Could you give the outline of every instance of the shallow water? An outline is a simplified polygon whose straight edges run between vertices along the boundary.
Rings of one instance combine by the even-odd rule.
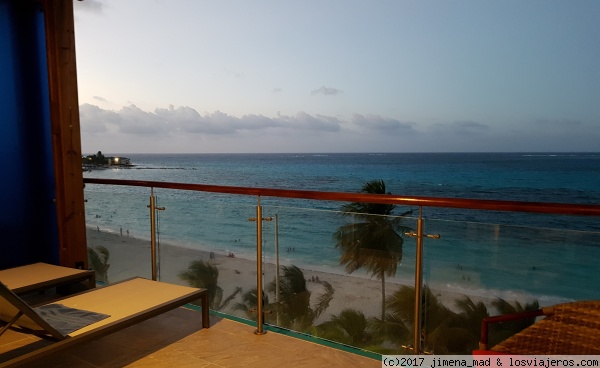
[[[513,200],[525,201],[600,204],[600,154],[491,154],[271,154],[127,155],[136,166],[128,169],[110,169],[85,172],[86,177],[178,182],[257,187],[288,188],[310,190],[357,192],[366,181],[383,178],[389,192],[402,195]],[[440,234],[442,238],[425,240],[425,283],[472,295],[491,293],[509,296],[525,294],[549,302],[566,299],[597,299],[600,288],[600,274],[596,266],[600,256],[600,218],[537,215],[484,211],[424,208],[425,233]],[[234,195],[218,195],[157,189],[158,205],[167,208],[159,213],[159,239],[177,244],[252,259],[256,257],[255,223],[247,220],[255,215],[256,197]],[[278,239],[280,261],[308,268],[343,273],[332,235],[346,219],[337,211],[342,203],[261,198],[264,217],[278,216]],[[87,184],[86,189],[86,220],[88,225],[112,232],[129,232],[132,236],[149,237],[148,189]],[[403,259],[395,275],[398,280],[411,280],[414,274],[415,240],[404,236]],[[275,227],[273,221],[263,223],[265,260],[275,259]],[[404,219],[404,225],[413,228],[417,225],[414,216]],[[399,213],[409,208],[397,208]]]

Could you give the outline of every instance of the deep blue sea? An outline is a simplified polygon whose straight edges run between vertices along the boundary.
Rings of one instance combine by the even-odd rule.
[[[374,154],[358,153],[354,154],[126,154],[136,166],[85,172],[83,177],[176,182],[238,186],[346,192],[358,192],[365,182],[375,179],[383,179],[388,191],[398,195],[591,204],[600,204],[600,153],[390,153]],[[442,235],[440,239],[427,239],[425,245],[425,282],[454,291],[477,295],[493,292],[502,297],[525,294],[547,303],[565,299],[599,299],[600,293],[600,218],[538,215],[489,211],[425,208],[423,212],[426,233]],[[247,220],[254,215],[257,198],[249,196],[209,194],[157,189],[158,205],[166,208],[159,213],[160,238],[171,243],[253,259],[255,255],[255,225]],[[343,203],[261,198],[263,216],[278,217],[278,242],[281,261],[317,270],[344,273],[332,235],[347,219],[337,211]],[[141,238],[149,238],[148,188],[86,185],[86,219],[88,226],[116,233],[122,231]],[[414,271],[414,238],[404,237],[404,255],[395,278],[409,281]],[[273,222],[264,224],[265,260],[274,260],[275,227]],[[396,213],[413,210],[413,214],[403,220],[406,227],[415,228],[417,208],[400,207]]]

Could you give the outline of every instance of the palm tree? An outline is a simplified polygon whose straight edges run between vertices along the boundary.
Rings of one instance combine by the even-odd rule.
[[[110,254],[107,248],[103,246],[98,246],[94,247],[87,247],[88,258],[89,264],[91,269],[95,270],[96,274],[96,279],[101,282],[108,283],[108,277],[107,273],[110,266],[108,261]]]
[[[220,310],[226,307],[235,297],[241,291],[241,287],[237,287],[232,294],[223,301],[223,289],[218,284],[218,280],[219,272],[217,267],[201,260],[191,262],[187,270],[180,273],[179,276],[182,280],[187,281],[190,286],[198,288],[206,288],[208,291],[208,296],[210,309],[216,310]]]
[[[481,321],[490,314],[484,302],[475,302],[466,296],[454,301],[457,312],[446,307],[426,285],[423,290],[422,301],[422,313],[424,325],[422,339],[423,348],[435,354],[467,354],[477,348],[481,333]],[[373,326],[374,331],[385,336],[390,342],[411,345],[413,337],[411,332],[415,329],[414,308],[415,296],[414,287],[403,285],[387,299],[387,306],[390,311],[386,321],[376,321]],[[532,324],[534,319],[524,321],[510,322],[499,324],[500,331],[493,330],[494,334],[490,334],[490,346]],[[513,305],[502,299],[498,299],[491,304],[502,314],[519,312],[538,309],[537,301],[522,306],[519,302],[515,301]]]
[[[536,317],[530,317],[516,320],[493,324],[490,327],[489,346],[493,346],[520,331],[535,323]],[[492,302],[492,306],[495,307],[500,315],[511,314],[540,309],[539,302],[536,300],[524,305],[515,300],[513,305],[503,299],[499,298]]]
[[[481,301],[476,303],[469,297],[465,295],[462,299],[455,300],[455,306],[460,312],[458,316],[461,321],[461,325],[465,327],[473,337],[474,344],[471,348],[476,349],[481,335],[481,324],[483,319],[489,316],[488,310],[485,304]]]
[[[320,281],[325,291],[319,297],[314,308],[311,307],[311,292],[307,290],[305,277],[301,269],[296,266],[282,266],[283,274],[279,280],[279,302],[269,304],[269,309],[275,311],[275,316],[279,313],[281,326],[291,328],[298,331],[303,331],[312,326],[315,320],[328,308],[329,304],[333,297],[334,291],[333,287],[326,281]],[[268,285],[267,289],[270,293],[274,293],[276,288],[276,284],[274,280]]]
[[[398,264],[402,259],[402,253],[403,239],[397,231],[403,232],[409,229],[400,225],[400,217],[391,217],[396,205],[390,204],[384,204],[355,202],[341,206],[341,210],[344,214],[359,220],[358,222],[340,226],[333,236],[337,246],[341,251],[340,264],[345,266],[346,272],[351,273],[364,267],[367,271],[381,280],[382,300],[381,319],[385,321],[385,276],[395,276]],[[361,192],[373,194],[386,194],[386,188],[383,180],[374,180],[364,184]],[[400,216],[406,216],[413,211],[407,211]]]
[[[378,349],[374,346],[380,342],[379,335],[370,333],[369,322],[362,311],[346,308],[337,315],[333,315],[329,321],[321,324],[315,328],[315,335],[326,339],[353,346],[373,350]]]
[[[242,303],[238,302],[233,306],[233,310],[239,310],[245,312],[246,317],[252,320],[256,320],[257,302],[257,294],[258,296],[257,288],[254,288],[242,294]],[[263,309],[267,311],[267,314],[270,314],[269,304],[268,297],[264,295],[263,305]]]
[[[434,294],[429,287],[425,286],[423,289],[421,307],[425,334],[422,335],[422,343],[424,348],[428,351],[438,354],[457,353],[457,352],[466,353],[470,340],[465,338],[466,332],[460,323],[457,315],[443,304]],[[411,346],[413,342],[413,336],[412,332],[416,328],[414,315],[415,297],[415,291],[414,287],[403,285],[387,299],[387,305],[391,312],[390,320],[404,322],[406,329],[411,332],[407,334],[405,329],[401,330],[399,336],[404,338],[404,340],[394,341]],[[384,320],[383,327],[388,323]]]
[[[279,282],[280,291],[279,302],[270,303],[267,294],[264,295],[263,308],[265,315],[265,322],[270,323],[276,323],[282,327],[290,328],[297,331],[304,332],[308,331],[315,321],[328,307],[331,300],[333,299],[334,289],[328,282],[322,281],[323,291],[316,301],[314,307],[311,306],[311,292],[307,290],[305,277],[301,269],[293,265],[291,266],[282,266],[283,273],[280,277]],[[242,295],[242,302],[235,305],[233,309],[244,311],[248,317],[255,320],[256,316],[257,297],[258,293],[256,287]],[[276,284],[274,279],[267,287],[267,292],[271,294],[275,294]],[[277,317],[279,314],[279,322],[277,323]]]

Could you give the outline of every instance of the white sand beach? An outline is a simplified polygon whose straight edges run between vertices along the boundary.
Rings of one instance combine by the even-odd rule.
[[[233,293],[237,287],[241,287],[243,293],[256,287],[256,261],[232,257],[225,254],[215,254],[212,260],[209,252],[207,252],[160,243],[159,275],[161,281],[183,284],[178,274],[186,270],[192,261],[201,259],[217,266],[219,273],[219,285],[223,290],[224,298]],[[361,311],[368,317],[381,315],[381,281],[373,277],[355,274],[347,275],[317,271],[302,268],[307,281],[307,289],[312,292],[311,302],[315,301],[324,289],[319,282],[313,282],[313,278],[330,283],[335,290],[334,297],[326,311],[319,320],[327,320],[333,314],[337,314],[345,308],[352,308]],[[135,276],[151,277],[151,256],[150,241],[88,228],[87,237],[88,247],[105,246],[110,252],[108,276],[110,283]],[[438,299],[449,308],[455,308],[455,300],[463,298],[463,294],[442,290],[433,290]],[[265,287],[275,279],[275,264],[263,263],[263,283]],[[483,301],[491,312],[491,302],[496,298],[492,294],[487,297],[469,295],[474,302]],[[388,282],[386,286],[386,296],[390,295],[400,287],[399,282]],[[222,312],[239,315],[241,312],[233,312],[232,305],[240,301],[240,295]]]

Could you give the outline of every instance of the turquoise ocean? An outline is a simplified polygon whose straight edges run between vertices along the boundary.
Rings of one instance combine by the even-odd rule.
[[[600,204],[600,153],[419,153],[261,154],[104,154],[129,157],[135,167],[94,170],[83,173],[86,178],[122,179],[323,191],[358,192],[365,182],[375,179],[383,179],[388,191],[397,195],[590,204]],[[425,283],[452,291],[474,295],[493,295],[508,298],[526,295],[537,299],[543,304],[574,299],[599,299],[600,293],[600,218],[434,208],[424,208],[425,233],[440,234],[441,239],[426,239],[424,255]],[[182,246],[252,259],[256,257],[255,224],[247,220],[255,215],[256,197],[155,189],[154,193],[165,210],[159,212],[159,240]],[[263,216],[278,217],[277,242],[281,262],[321,271],[344,273],[332,235],[347,219],[337,211],[343,203],[261,197]],[[91,228],[143,238],[149,238],[148,188],[97,185],[89,184],[85,187],[86,205],[86,223]],[[414,272],[415,240],[404,236],[403,258],[395,277],[400,281],[410,281]],[[272,221],[263,223],[265,259],[272,262],[275,255],[275,227]],[[402,223],[409,228],[415,228],[418,209],[402,206],[396,212],[413,211]]]

